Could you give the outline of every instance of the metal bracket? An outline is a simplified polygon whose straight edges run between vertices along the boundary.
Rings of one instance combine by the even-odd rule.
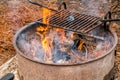
[[[107,20],[112,18],[112,14],[109,10],[108,12],[105,16],[104,19]],[[109,26],[107,25],[107,21],[104,21],[104,26],[106,30],[109,30]]]
[[[63,5],[65,10],[66,8],[67,10],[67,6],[65,2],[63,1],[62,0],[58,6],[58,10],[61,10],[62,8]]]

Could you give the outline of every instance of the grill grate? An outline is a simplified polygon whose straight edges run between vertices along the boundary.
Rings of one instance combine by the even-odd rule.
[[[47,18],[49,21],[49,25],[55,27],[62,28],[66,30],[72,31],[80,33],[87,33],[92,30],[98,26],[102,24],[102,21],[101,23],[100,18],[94,16],[82,14],[74,12],[71,12],[66,10],[62,10],[58,12],[56,12],[56,13],[52,15]]]

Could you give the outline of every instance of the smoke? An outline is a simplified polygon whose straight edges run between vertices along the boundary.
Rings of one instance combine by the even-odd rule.
[[[81,11],[82,13],[94,16],[103,17],[109,10],[109,0],[80,0],[81,4],[81,8],[82,6]]]

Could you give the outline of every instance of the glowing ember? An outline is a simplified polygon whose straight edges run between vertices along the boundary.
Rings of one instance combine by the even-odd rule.
[[[84,42],[83,41],[79,44],[78,49],[78,50],[82,50],[82,49]]]

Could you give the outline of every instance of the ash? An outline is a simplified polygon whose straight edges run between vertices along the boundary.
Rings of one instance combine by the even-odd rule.
[[[102,37],[104,38],[104,40],[96,39],[95,39],[91,41],[82,39],[78,39],[84,37],[82,36],[70,31],[65,31],[61,29],[55,28],[49,28],[46,32],[45,30],[45,34],[43,38],[36,33],[38,31],[32,29],[23,33],[19,35],[17,43],[19,49],[23,54],[29,58],[42,63],[57,64],[76,64],[85,62],[98,57],[104,55],[112,48],[114,40],[113,36],[110,31],[103,30],[105,29],[100,27],[102,26],[99,27],[90,32],[89,33],[89,34]],[[44,31],[39,31],[40,34],[44,34]],[[80,37],[75,37],[75,35],[73,34],[75,34]],[[79,50],[79,48],[81,45],[82,47]],[[84,42],[82,45],[82,41]],[[45,42],[44,44],[42,43]],[[47,41],[44,41],[45,40]]]

